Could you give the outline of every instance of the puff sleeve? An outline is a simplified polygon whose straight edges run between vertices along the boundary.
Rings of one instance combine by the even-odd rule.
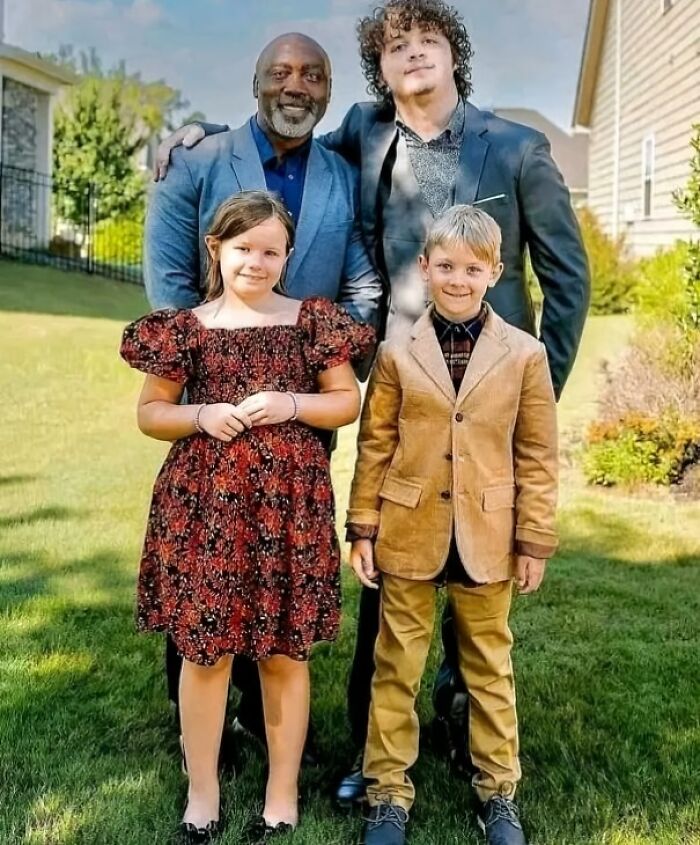
[[[169,309],[154,312],[131,323],[124,330],[119,354],[130,366],[143,372],[165,378],[184,385],[192,376],[192,353],[187,322],[182,311]]]
[[[348,362],[352,363],[362,360],[373,348],[376,337],[375,331],[371,326],[355,322],[343,308],[324,298],[318,297],[304,301],[301,321],[306,333],[305,356],[310,369],[316,374]]]

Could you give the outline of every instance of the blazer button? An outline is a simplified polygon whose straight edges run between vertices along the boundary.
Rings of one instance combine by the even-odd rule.
[[[450,452],[445,455],[445,459],[449,461],[452,461],[453,457],[453,454]]]
[[[464,418],[464,415],[460,412],[458,412],[455,416],[455,420],[458,422],[462,422]]]
[[[451,495],[450,491],[446,490],[440,493],[442,499],[447,500],[451,499]]]

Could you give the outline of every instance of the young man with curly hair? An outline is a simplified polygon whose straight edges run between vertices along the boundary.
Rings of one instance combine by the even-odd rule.
[[[405,332],[426,309],[426,289],[417,264],[430,223],[451,204],[468,204],[484,208],[502,229],[503,278],[485,296],[494,311],[510,323],[540,338],[545,347],[555,392],[558,398],[575,361],[589,300],[588,267],[579,229],[562,176],[551,158],[549,142],[542,133],[479,109],[470,102],[472,45],[459,12],[441,0],[386,0],[358,22],[361,63],[374,101],[352,105],[339,129],[318,140],[358,167],[360,174],[360,221],[365,244],[386,285],[383,330],[388,339]],[[355,653],[348,691],[348,709],[354,740],[359,750],[365,746],[375,643],[379,624],[378,590],[362,589]],[[453,625],[448,615],[442,625],[446,659],[440,669],[434,697],[439,716],[452,727],[453,752],[467,756],[467,696],[458,667]],[[490,845],[523,845],[525,839],[512,798],[518,778],[514,774],[510,790],[483,802],[480,813]],[[374,812],[366,834],[368,845],[389,845],[404,836],[395,819]],[[166,169],[170,149],[185,140],[195,144],[204,134],[223,130],[218,126],[188,127],[167,138],[158,153],[160,175]],[[364,797],[366,784],[360,760],[338,788],[338,799],[347,802]],[[527,252],[545,298],[539,332],[525,274]],[[347,534],[350,541],[362,535],[363,527],[354,524]]]

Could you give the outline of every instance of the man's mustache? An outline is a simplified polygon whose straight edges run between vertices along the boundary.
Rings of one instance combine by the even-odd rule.
[[[291,99],[291,98],[283,101],[278,99],[275,103],[275,107],[280,108],[291,106],[299,108],[304,108],[314,114],[317,110],[317,105],[315,101],[304,98]]]

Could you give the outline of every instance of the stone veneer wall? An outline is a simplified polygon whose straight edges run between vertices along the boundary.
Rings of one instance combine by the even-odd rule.
[[[37,170],[37,138],[39,99],[39,92],[35,89],[7,77],[3,79],[2,150],[2,160],[4,164],[31,170]]]
[[[37,167],[37,139],[39,100],[39,93],[33,88],[6,77],[3,79],[2,96],[2,159],[3,167],[19,168],[34,172]],[[3,248],[31,249],[36,247],[40,237],[41,225],[39,219],[40,206],[47,201],[46,189],[41,189],[28,176],[12,170],[3,170],[2,203],[0,210],[2,222],[0,235]]]

